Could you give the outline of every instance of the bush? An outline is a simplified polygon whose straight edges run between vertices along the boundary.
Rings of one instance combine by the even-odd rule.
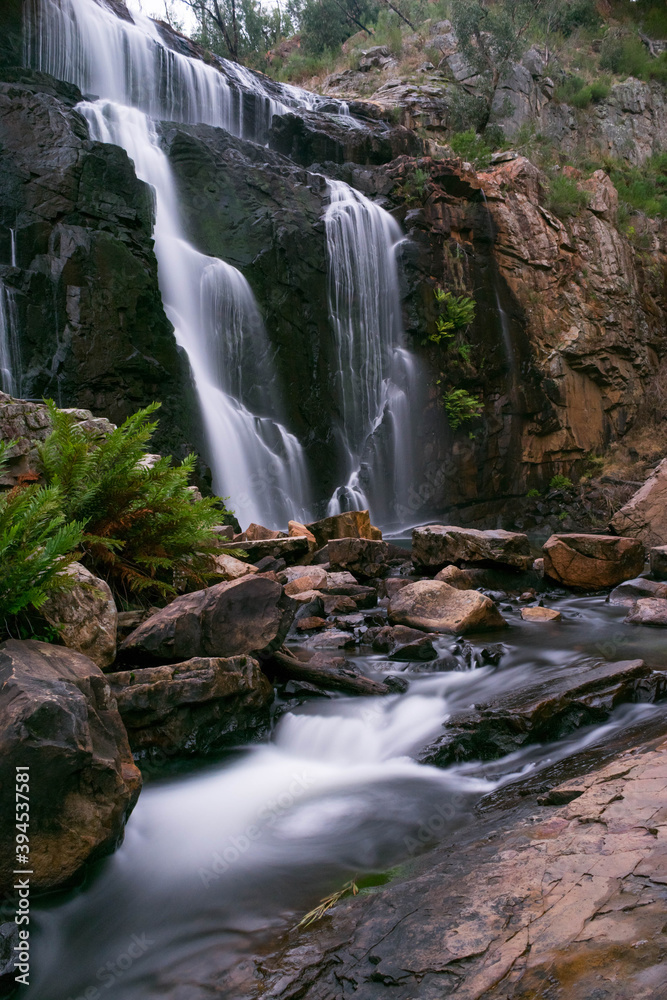
[[[82,533],[80,524],[66,519],[62,511],[60,490],[56,486],[46,487],[33,484],[18,484],[13,490],[0,494],[0,632],[1,638],[22,633],[18,619],[31,609],[39,609],[54,590],[66,588],[70,582],[67,577],[59,576],[60,571],[75,558],[73,551],[81,541]],[[0,471],[5,467],[9,445],[0,442]]]
[[[483,168],[489,165],[491,161],[491,150],[483,137],[479,135],[471,128],[463,132],[456,133],[449,139],[449,144],[454,154],[461,157],[464,161],[472,163],[476,168]]]
[[[550,180],[546,202],[548,209],[561,219],[576,215],[588,204],[589,194],[579,189],[574,179],[560,175]]]
[[[601,20],[594,0],[572,0],[568,3],[560,5],[554,9],[550,4],[547,9],[551,19],[551,30],[559,32],[567,38],[580,28],[592,30],[596,29],[600,26]]]
[[[549,486],[551,490],[567,489],[573,487],[572,481],[567,477],[561,474],[556,474],[551,480]]]
[[[630,35],[612,30],[607,33],[601,46],[600,65],[602,69],[607,69],[618,75],[631,76],[642,79],[648,75],[651,58],[642,42],[636,34]]]
[[[445,340],[451,339],[457,331],[465,329],[474,319],[475,313],[475,303],[472,298],[465,296],[457,296],[440,288],[435,288],[434,294],[439,307],[439,314],[436,320],[436,330],[428,336],[428,340],[438,344]]]
[[[526,496],[531,499],[538,498],[539,498],[541,494],[540,493],[537,489],[533,488],[527,492]]]
[[[667,217],[667,152],[651,156],[641,167],[634,167],[625,162],[620,161],[611,163],[609,167],[610,177],[617,190],[621,204],[652,217]],[[627,215],[626,208],[622,214]]]
[[[588,85],[581,77],[575,75],[566,78],[558,87],[555,94],[556,99],[562,103],[570,104],[581,109],[588,107],[592,103],[597,103],[605,99],[610,93],[610,84],[605,80],[600,80]]]
[[[481,401],[463,389],[449,389],[442,397],[450,426],[454,431],[463,423],[475,419],[483,413],[484,407]]]
[[[160,404],[154,404],[127,419],[124,424],[103,439],[73,424],[72,418],[48,402],[54,431],[39,450],[41,465],[47,484],[56,491],[63,521],[80,523],[86,526],[81,541],[82,561],[123,595],[148,591],[165,595],[175,592],[174,575],[191,585],[204,586],[211,574],[206,571],[206,554],[216,550],[211,528],[222,520],[223,514],[215,499],[194,500],[189,483],[196,457],[191,455],[178,465],[172,466],[170,457],[161,458],[150,468],[144,461],[147,444],[157,425],[148,419]]]

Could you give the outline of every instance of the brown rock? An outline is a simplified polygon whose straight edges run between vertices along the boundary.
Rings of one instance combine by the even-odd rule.
[[[317,630],[328,627],[327,619],[317,616],[310,616],[310,617],[299,619],[296,624],[296,629],[299,631]]]
[[[110,684],[134,752],[160,749],[167,753],[206,753],[232,742],[241,743],[269,724],[268,709],[273,697],[273,687],[261,670],[257,661],[247,656],[228,658],[194,658],[183,663],[120,672],[109,675]]]
[[[382,540],[383,537],[381,529],[371,524],[370,528],[370,532],[369,537],[374,540]]]
[[[667,627],[667,599],[651,598],[641,598],[636,603],[630,614],[626,618],[624,622],[655,627]]]
[[[132,758],[126,732],[107,678],[90,658],[72,650],[42,642],[10,640],[0,645],[0,783],[7,807],[0,810],[0,889],[7,892],[14,883],[15,833],[14,807],[8,808],[10,793],[13,800],[17,766],[30,768],[30,881],[33,891],[63,884],[91,859],[113,850],[122,837],[125,822],[141,789],[141,775]]]
[[[462,569],[454,565],[448,565],[438,572],[434,578],[436,581],[445,582],[456,589],[463,590],[475,589],[475,584],[472,578],[473,574],[470,570]]]
[[[386,576],[389,570],[387,562],[389,555],[389,547],[387,542],[362,538],[349,537],[329,540],[328,545],[330,565],[333,571],[347,570],[356,575],[367,578],[373,578]]]
[[[285,585],[285,593],[292,596],[309,591],[317,591],[322,584],[326,583],[326,573],[318,567],[311,567],[319,572],[308,575],[295,577]]]
[[[437,654],[433,646],[433,637],[424,634],[421,630],[399,625],[382,627],[376,634],[372,643],[373,649],[378,652],[389,654],[391,659],[398,660],[428,660],[436,658]]]
[[[383,580],[381,585],[384,591],[384,595],[390,599],[399,591],[415,580],[398,577],[388,577]]]
[[[304,536],[294,536],[292,537],[280,537],[273,539],[251,541],[243,540],[234,542],[233,548],[242,550],[247,553],[250,562],[255,563],[268,556],[274,559],[283,558],[287,564],[293,563],[309,555],[309,540]]]
[[[562,617],[561,613],[555,609],[543,607],[526,607],[521,609],[521,616],[523,620],[540,622],[549,621],[559,621]]]
[[[413,529],[412,544],[412,558],[416,566],[433,569],[456,563],[498,563],[522,569],[533,567],[527,535],[501,529],[484,531],[456,526],[430,525]]]
[[[259,524],[252,523],[243,531],[244,540],[251,541],[258,541],[273,540],[286,537],[284,533],[279,531],[267,528]]]
[[[310,566],[301,566],[289,567],[280,574],[281,581],[288,585],[298,581],[300,583],[308,584],[311,589],[317,590],[322,589],[326,586],[328,578],[326,571],[319,566],[308,565]],[[303,589],[308,589],[307,585],[300,588]]]
[[[667,584],[640,577],[633,580],[629,580],[621,584],[613,590],[609,596],[609,600],[612,605],[633,607],[639,598],[667,598]]]
[[[180,597],[139,626],[122,644],[121,651],[124,661],[133,663],[178,662],[195,657],[226,657],[246,654],[267,655],[282,644],[294,617],[296,605],[278,582],[259,574],[220,584]]]
[[[211,569],[217,574],[221,576],[223,580],[233,580],[258,572],[258,568],[248,561],[238,559],[230,555],[222,554],[211,557]]]
[[[483,629],[503,627],[507,624],[491,599],[476,591],[459,591],[443,582],[433,581],[417,581],[402,589],[391,599],[388,609],[389,621],[393,624],[400,624],[427,631],[455,634]]]
[[[328,592],[335,593],[337,588],[351,585],[356,586],[358,581],[349,571],[342,571],[340,572],[327,572],[326,586],[322,588]]]
[[[635,538],[584,534],[555,534],[546,542],[543,550],[545,575],[565,586],[581,589],[595,589],[615,586],[624,581],[638,576],[644,570],[644,545]]]
[[[115,660],[116,652],[118,612],[111,591],[107,583],[90,573],[82,564],[74,562],[63,573],[75,581],[74,586],[68,589],[54,592],[41,607],[40,611],[49,623],[58,629],[64,645],[87,656],[102,669],[109,667]]]
[[[351,538],[372,538],[369,510],[362,511],[350,511],[336,515],[311,523],[306,526],[315,538],[318,547],[323,547],[330,539]]]
[[[315,537],[311,531],[303,524],[296,521],[290,520],[288,524],[288,537],[306,537],[314,549],[317,545]]]
[[[660,580],[667,580],[667,545],[652,548],[649,554],[650,566],[651,573]]]
[[[611,527],[618,535],[628,535],[639,539],[648,547],[659,547],[667,545],[667,459],[664,459],[656,468],[641,488],[620,511],[615,514],[611,521]]]

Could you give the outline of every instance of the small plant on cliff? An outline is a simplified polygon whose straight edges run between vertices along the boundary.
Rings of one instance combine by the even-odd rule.
[[[24,632],[21,619],[31,609],[39,609],[54,590],[66,588],[70,582],[69,578],[57,574],[76,557],[72,552],[80,542],[82,533],[80,524],[67,520],[61,509],[61,496],[58,488],[40,486],[33,482],[20,483],[0,496],[0,637],[4,638],[8,635],[21,636]],[[0,443],[0,473],[7,466],[7,455],[12,443]]]
[[[553,178],[550,182],[547,197],[547,207],[555,215],[562,219],[572,216],[576,216],[588,203],[590,194],[579,189],[575,180],[566,176],[560,175]]]
[[[75,425],[72,418],[48,402],[54,432],[39,449],[41,465],[47,484],[56,491],[63,520],[86,524],[81,543],[82,561],[121,594],[151,591],[165,595],[175,592],[173,581],[175,576],[189,585],[204,586],[208,575],[206,554],[216,550],[211,528],[220,522],[224,513],[215,499],[195,499],[189,484],[195,462],[194,454],[173,467],[169,457],[161,458],[152,464],[145,461],[148,443],[157,425],[149,419],[160,404],[153,404],[128,418],[124,424],[103,438]]]
[[[449,389],[442,396],[449,424],[454,431],[463,423],[477,418],[482,414],[484,407],[482,401],[461,388]]]
[[[573,487],[572,481],[567,477],[561,474],[553,476],[549,485],[550,490],[555,490],[568,489]]]
[[[473,299],[465,295],[457,296],[439,287],[434,290],[434,294],[439,310],[439,314],[436,319],[436,329],[428,336],[428,340],[438,344],[451,340],[457,332],[464,329],[470,325],[474,319],[475,313],[475,303]]]
[[[490,164],[492,151],[483,137],[479,135],[472,128],[465,131],[454,134],[449,141],[449,145],[456,156],[460,156],[465,161],[471,163],[478,169],[482,169]]]

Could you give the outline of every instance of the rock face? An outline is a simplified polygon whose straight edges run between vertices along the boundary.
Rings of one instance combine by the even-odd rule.
[[[417,567],[432,569],[463,562],[468,563],[498,563],[524,569],[532,565],[529,542],[525,534],[506,531],[501,529],[484,531],[454,526],[430,525],[425,527],[415,528],[412,535],[413,549],[413,560]]]
[[[241,743],[268,726],[268,709],[273,698],[273,687],[261,670],[257,661],[246,655],[227,658],[194,658],[183,663],[120,672],[109,675],[112,691],[117,700],[119,712],[127,730],[131,748],[136,753],[158,749],[168,753],[205,753],[231,743]]]
[[[54,593],[39,610],[53,626],[58,628],[64,645],[86,655],[102,669],[109,667],[115,660],[116,650],[118,613],[110,588],[106,582],[96,577],[78,562],[69,565],[64,573],[76,582],[72,588]]]
[[[418,581],[403,588],[391,598],[388,608],[388,616],[391,623],[431,632],[457,634],[485,629],[502,627],[507,624],[491,599],[476,591],[460,591],[443,582],[433,581]]]
[[[544,546],[544,569],[545,575],[565,586],[582,589],[595,589],[615,586],[624,581],[640,575],[644,568],[645,555],[643,543],[632,538],[598,535],[573,534],[569,535],[553,535]]]
[[[113,849],[122,837],[124,824],[138,797],[142,777],[133,761],[126,734],[108,680],[89,658],[69,649],[39,642],[10,640],[0,645],[0,780],[3,790],[14,788],[16,766],[30,767],[30,856],[33,888],[50,888],[67,882],[87,861]],[[14,810],[4,809],[0,821],[0,884],[4,890],[13,884]]]
[[[284,592],[281,584],[260,575],[256,575],[218,584],[205,590],[181,596],[140,625],[123,643],[120,652],[124,662],[153,664],[176,663],[195,657],[230,657],[246,654],[267,655],[282,644],[294,617],[296,604]]]
[[[638,538],[648,547],[659,547],[667,544],[667,459],[664,459],[658,466],[640,489],[621,510],[612,517],[611,526],[616,533]]]
[[[354,575],[366,578],[378,578],[386,576],[388,572],[389,546],[387,542],[365,538],[350,537],[331,540],[328,544],[329,560],[333,571],[348,571]]]

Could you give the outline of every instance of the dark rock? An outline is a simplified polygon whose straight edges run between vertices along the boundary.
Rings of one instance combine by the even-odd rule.
[[[644,569],[645,553],[643,543],[635,538],[582,534],[555,534],[544,544],[544,574],[564,586],[579,589],[596,589],[615,586],[624,581],[638,576]]]
[[[449,564],[470,563],[495,563],[525,569],[533,567],[528,539],[525,534],[510,532],[501,529],[484,531],[454,526],[429,525],[413,529],[413,561],[416,566],[428,569],[439,569]]]
[[[177,663],[196,657],[227,657],[245,654],[265,656],[282,645],[297,610],[294,601],[285,594],[282,585],[261,575],[255,575],[215,585],[210,588],[181,596],[140,625],[122,644],[119,657],[125,662],[136,664]]]
[[[454,762],[473,759],[492,760],[513,752],[526,744],[559,739],[581,726],[604,722],[615,707],[625,702],[654,702],[663,697],[667,688],[667,676],[647,666],[640,660],[601,664],[582,672],[580,667],[569,669],[546,683],[506,695],[492,706],[458,713],[447,721],[445,734],[425,751],[421,760],[444,767]]]
[[[14,992],[16,986],[16,957],[14,949],[19,943],[19,926],[14,922],[0,923],[0,997]]]
[[[304,631],[317,630],[328,627],[326,619],[318,616],[310,616],[297,619],[295,627],[299,631]]]
[[[350,598],[358,609],[369,609],[374,607],[377,603],[377,591],[374,587],[357,584],[341,584],[341,585],[326,588],[326,594],[330,596],[336,595]]]
[[[667,545],[651,548],[649,555],[651,573],[660,580],[667,580]]]
[[[433,645],[433,638],[418,630],[398,625],[381,628],[374,637],[372,645],[375,651],[389,654],[392,660],[430,660],[438,657]]]
[[[368,509],[361,511],[350,511],[328,517],[306,525],[307,529],[312,533],[316,541],[318,549],[324,546],[330,539],[347,538],[372,538],[370,517]]]
[[[168,754],[206,753],[232,743],[243,743],[268,727],[270,705],[273,698],[273,688],[255,660],[247,656],[236,656],[229,658],[194,658],[183,663],[120,672],[109,675],[110,683],[134,753],[143,753],[158,749]]]
[[[364,578],[379,578],[387,575],[389,571],[388,563],[389,553],[388,542],[363,538],[342,538],[328,541],[329,558],[332,570],[348,570],[356,576]]]
[[[376,122],[366,121],[363,128],[351,117],[301,111],[297,113],[274,116],[270,133],[269,144],[271,148],[303,166],[328,162],[339,164],[351,162],[362,164],[385,164],[401,155],[419,155],[423,149],[423,143],[414,132],[401,126],[391,126],[381,121]]]
[[[265,556],[254,564],[260,572],[265,572],[270,571],[279,574],[286,568],[286,563],[284,559],[280,558],[277,559],[270,556]]]
[[[233,549],[246,552],[250,561],[254,564],[268,556],[273,560],[283,559],[286,564],[291,564],[309,554],[308,539],[304,537],[287,537],[272,539],[234,542]]]
[[[13,790],[17,766],[30,768],[30,850],[31,884],[34,889],[50,888],[67,882],[86,862],[114,849],[123,835],[124,824],[137,799],[142,779],[133,761],[126,733],[106,676],[88,657],[69,649],[40,642],[9,640],[0,645],[0,788]],[[0,817],[0,886],[4,892],[14,884],[14,810],[4,809]]]

